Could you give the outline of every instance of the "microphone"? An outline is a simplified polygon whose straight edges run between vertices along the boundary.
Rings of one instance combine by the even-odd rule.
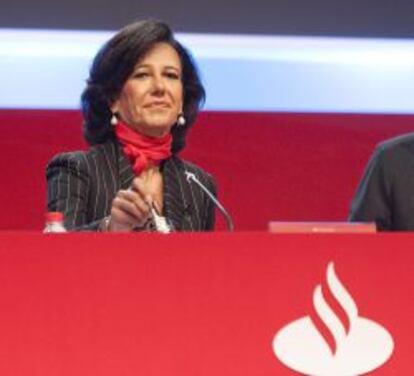
[[[195,174],[188,171],[184,171],[185,174],[188,182],[191,183],[191,180],[192,181],[198,185],[207,195],[212,201],[215,205],[220,211],[225,218],[227,225],[229,231],[233,231],[234,229],[232,218],[223,206],[217,199],[200,181],[196,176]]]

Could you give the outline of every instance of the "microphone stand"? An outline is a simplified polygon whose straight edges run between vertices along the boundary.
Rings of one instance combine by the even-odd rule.
[[[223,206],[216,198],[200,181],[196,176],[195,174],[188,171],[185,171],[186,178],[189,183],[192,181],[198,185],[207,195],[212,201],[215,205],[220,211],[224,217],[226,221],[227,225],[229,231],[233,231],[234,229],[232,218]]]

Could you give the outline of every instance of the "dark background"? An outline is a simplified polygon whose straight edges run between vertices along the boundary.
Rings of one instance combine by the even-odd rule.
[[[164,0],[38,0],[14,0],[10,1],[0,0],[0,27],[115,30],[133,20],[151,17],[167,21],[176,31],[187,32],[234,33],[296,35],[323,35],[373,37],[391,37],[414,38],[414,0],[362,0],[358,1],[334,0],[269,0],[239,1],[209,0],[205,1],[187,0],[168,1]]]

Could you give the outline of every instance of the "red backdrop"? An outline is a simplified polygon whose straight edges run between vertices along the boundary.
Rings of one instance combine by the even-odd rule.
[[[414,116],[392,115],[250,113],[209,113],[202,113],[188,140],[188,146],[183,155],[215,175],[218,181],[220,198],[233,216],[237,230],[258,230],[265,229],[269,220],[345,220],[351,198],[368,159],[376,143],[387,138],[414,130]],[[47,162],[55,153],[86,147],[82,140],[80,115],[78,111],[1,110],[0,117],[2,130],[0,142],[1,151],[0,170],[2,174],[0,224],[1,229],[41,229],[43,225],[43,214],[45,210],[45,183],[44,170]],[[224,222],[219,218],[218,229],[224,229]]]

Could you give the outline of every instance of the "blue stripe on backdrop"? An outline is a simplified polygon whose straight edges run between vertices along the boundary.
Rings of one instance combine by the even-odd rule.
[[[190,49],[198,62],[207,91],[206,110],[223,111],[256,111],[382,113],[401,113],[414,114],[414,40],[313,37],[247,36],[229,35],[177,34],[178,39]],[[79,108],[79,99],[91,61],[98,48],[111,36],[112,32],[24,30],[0,29],[0,108],[65,109]]]

